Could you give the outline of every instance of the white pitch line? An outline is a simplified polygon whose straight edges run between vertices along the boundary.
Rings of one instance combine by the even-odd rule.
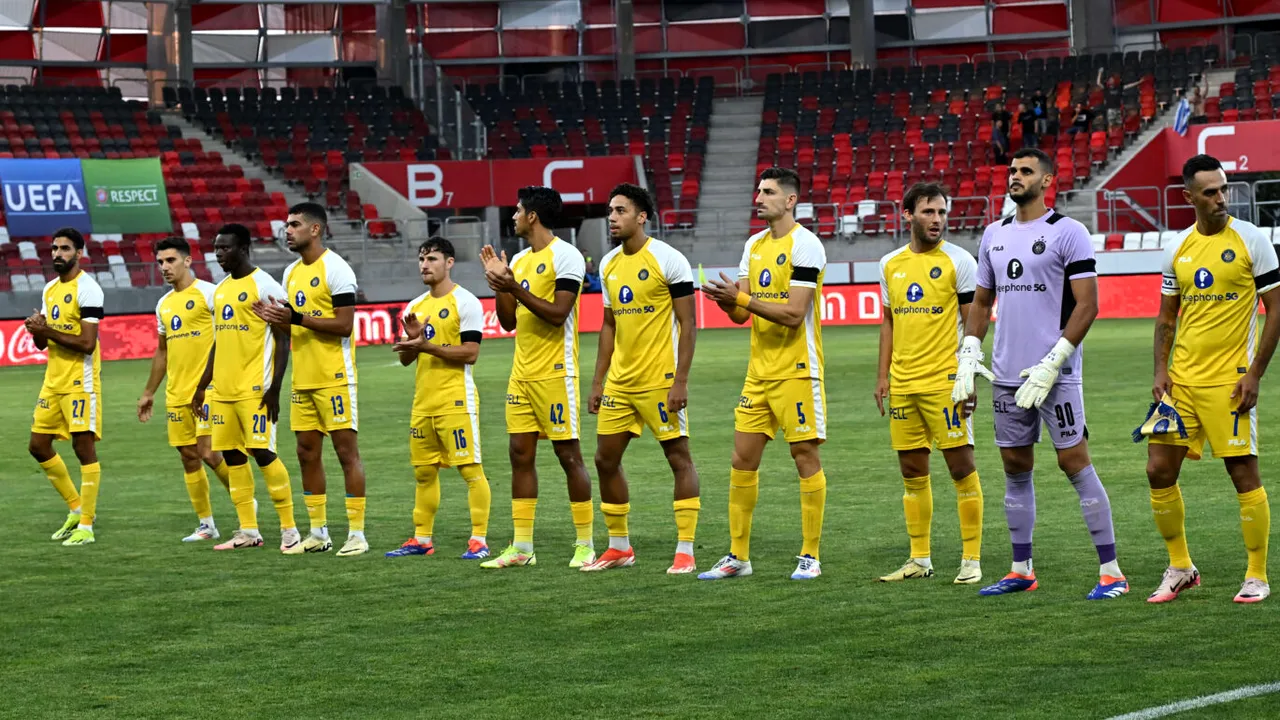
[[[1112,717],[1108,720],[1149,720],[1204,707],[1228,703],[1243,699],[1276,693],[1280,693],[1280,682],[1247,686],[1225,692],[1193,698],[1161,706],[1150,708]]]

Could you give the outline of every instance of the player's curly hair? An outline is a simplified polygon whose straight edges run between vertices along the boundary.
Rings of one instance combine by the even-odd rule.
[[[655,201],[649,191],[637,185],[629,183],[621,183],[613,188],[610,192],[609,197],[622,196],[631,201],[639,211],[645,213],[647,219],[656,219]]]
[[[433,252],[438,252],[446,258],[455,258],[455,248],[449,240],[437,235],[431,237],[420,244],[419,251],[419,256]]]
[[[543,227],[550,228],[557,222],[562,212],[563,204],[560,194],[552,188],[543,186],[527,186],[518,190],[518,199],[525,211],[534,213]]]

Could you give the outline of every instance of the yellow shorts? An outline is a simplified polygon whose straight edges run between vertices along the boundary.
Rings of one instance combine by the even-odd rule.
[[[171,447],[182,447],[195,445],[199,437],[208,437],[213,433],[210,419],[202,420],[197,417],[189,405],[169,407],[166,409],[168,440]],[[205,403],[204,410],[207,417],[209,412],[209,404]]]
[[[1175,432],[1152,436],[1150,443],[1188,447],[1188,459],[1200,459],[1206,440],[1215,458],[1221,458],[1257,455],[1257,443],[1256,406],[1245,414],[1237,411],[1238,400],[1230,397],[1235,385],[1226,385],[1207,387],[1192,387],[1175,385],[1170,393],[1176,408],[1184,422],[1188,436],[1185,440]]]
[[[349,429],[358,431],[357,389],[354,384],[307,390],[296,390],[291,392],[290,427],[294,432],[318,430],[326,435],[335,430]]]
[[[270,421],[265,408],[260,407],[262,400],[254,398],[232,402],[209,401],[209,415],[212,428],[211,449],[215,451],[265,449],[275,453],[276,447],[276,425]]]
[[[101,399],[98,393],[75,392],[62,394],[54,393],[41,389],[34,411],[31,432],[40,434],[51,435],[63,440],[69,440],[72,434],[92,431],[99,441],[102,437],[102,414]]]
[[[515,434],[537,432],[540,438],[558,441],[579,439],[578,379],[574,376],[530,381],[509,379],[505,415],[508,434]]]
[[[822,380],[805,378],[777,380],[763,380],[747,377],[735,414],[735,428],[737,432],[766,434],[772,440],[777,429],[782,428],[784,439],[789,443],[813,440],[826,441],[825,411],[825,392]]]
[[[890,435],[892,448],[896,451],[928,449],[935,445],[941,451],[973,444],[972,417],[961,418],[960,406],[951,402],[949,390],[928,393],[897,395],[891,394],[888,400],[890,421]]]
[[[672,413],[668,411],[666,405],[669,389],[665,388],[636,392],[620,392],[606,388],[599,413],[597,431],[598,435],[613,435],[627,433],[639,437],[646,425],[660,443],[678,437],[688,437],[687,409]]]
[[[453,414],[434,416],[411,415],[409,449],[411,463],[414,467],[431,465],[446,467],[481,463],[481,442],[477,415],[472,413]]]

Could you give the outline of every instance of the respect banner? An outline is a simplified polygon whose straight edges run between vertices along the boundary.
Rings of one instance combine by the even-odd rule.
[[[169,232],[172,227],[163,174],[159,158],[116,160],[80,160],[88,199],[88,208],[93,233],[154,233]]]

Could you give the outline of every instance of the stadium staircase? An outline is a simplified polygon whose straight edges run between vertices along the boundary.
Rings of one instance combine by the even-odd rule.
[[[752,207],[755,178],[755,151],[760,139],[760,117],[763,106],[763,97],[743,97],[717,100],[713,106],[696,223],[691,241],[682,251],[689,252],[696,243],[699,256],[741,255],[742,241],[748,233],[749,218],[743,211],[743,206]]]

